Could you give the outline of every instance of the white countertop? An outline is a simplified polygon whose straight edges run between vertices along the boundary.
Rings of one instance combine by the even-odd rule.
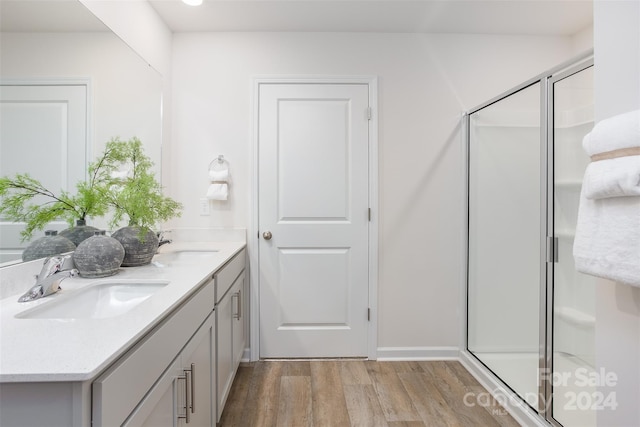
[[[63,280],[60,292],[33,302],[17,303],[18,295],[0,300],[0,382],[86,381],[95,377],[112,363],[211,277],[213,273],[245,246],[245,242],[196,242],[174,243],[162,246],[149,266],[121,268],[116,275],[100,279],[72,278]],[[75,292],[97,282],[137,280],[161,280],[171,282],[128,312],[114,317],[98,319],[39,319],[15,318],[22,312],[58,299],[71,297]],[[196,254],[191,257],[184,253],[177,259],[174,253],[193,250],[200,251],[214,250],[218,252]]]

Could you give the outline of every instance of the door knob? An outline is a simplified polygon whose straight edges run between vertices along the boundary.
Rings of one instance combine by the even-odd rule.
[[[272,236],[272,233],[269,231],[265,231],[263,234],[263,238],[266,240],[271,240]]]

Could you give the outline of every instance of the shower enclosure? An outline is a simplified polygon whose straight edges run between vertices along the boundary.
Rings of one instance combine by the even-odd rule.
[[[576,272],[573,263],[572,249],[582,177],[589,160],[581,146],[582,138],[593,128],[593,59],[588,56],[553,69],[472,110],[466,115],[468,183],[467,321],[465,354],[498,389],[507,391],[534,421],[544,420],[555,426],[595,426],[595,390],[584,381],[594,370],[594,285],[591,277]]]

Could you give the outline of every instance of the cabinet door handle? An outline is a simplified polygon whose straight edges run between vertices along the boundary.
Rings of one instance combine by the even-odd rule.
[[[241,291],[239,291],[232,295],[232,298],[236,298],[236,312],[237,313],[233,314],[233,318],[238,319],[238,321],[241,317]]]
[[[185,408],[186,420],[187,425],[190,421],[190,412],[189,410],[191,405],[192,395],[191,391],[192,378],[190,370],[184,370],[186,379],[185,384],[186,404]]]
[[[195,372],[195,363],[191,363],[190,375],[191,379],[190,384],[191,382],[191,412],[195,414],[195,380],[196,376]]]
[[[179,376],[178,379],[183,379],[185,382],[185,405],[184,407],[185,411],[184,415],[178,416],[179,419],[185,419],[186,423],[190,423],[191,419],[190,406],[190,400],[191,402],[190,396],[192,392],[190,384],[192,384],[191,377],[191,371],[186,369],[182,371],[184,372],[184,376]]]

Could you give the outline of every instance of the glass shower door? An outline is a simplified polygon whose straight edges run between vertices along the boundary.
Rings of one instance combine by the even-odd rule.
[[[542,270],[541,265],[541,213],[542,207],[541,160],[541,85],[538,81],[469,115],[469,183],[468,315],[467,340],[468,350],[530,405],[536,409],[538,404],[540,341],[540,295]]]
[[[597,425],[595,407],[597,395],[595,387],[589,385],[586,379],[595,377],[595,340],[594,336],[595,318],[595,286],[593,277],[579,273],[575,269],[572,252],[582,180],[589,158],[581,147],[582,139],[593,127],[593,66],[577,71],[573,70],[551,79],[550,84],[553,113],[552,119],[553,163],[553,214],[551,219],[556,250],[555,262],[550,264],[553,284],[552,341],[552,363],[551,390],[553,395],[551,415],[554,420],[565,427],[588,427]]]

